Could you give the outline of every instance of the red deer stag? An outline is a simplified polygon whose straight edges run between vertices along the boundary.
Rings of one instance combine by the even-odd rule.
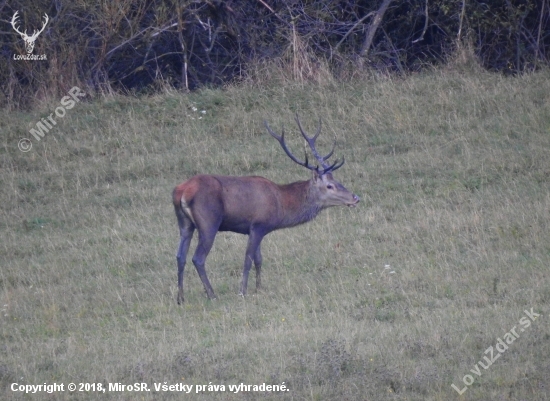
[[[313,138],[306,135],[296,115],[296,122],[312,153],[321,166],[314,167],[308,163],[307,152],[303,163],[290,152],[284,140],[284,132],[279,136],[264,122],[269,133],[278,141],[285,152],[294,162],[312,171],[312,176],[309,180],[280,185],[258,176],[241,177],[213,175],[197,175],[176,187],[173,192],[173,201],[180,231],[180,242],[177,254],[178,278],[178,305],[184,301],[183,290],[183,278],[186,258],[194,230],[199,230],[198,244],[192,259],[209,299],[216,298],[205,270],[205,260],[212,247],[217,231],[228,231],[249,235],[240,290],[240,294],[244,296],[247,291],[248,276],[253,260],[256,271],[256,289],[261,288],[261,268],[262,260],[260,245],[263,237],[272,231],[305,223],[315,218],[320,211],[328,207],[344,205],[354,207],[359,201],[358,196],[350,192],[340,183],[333,178],[332,172],[344,165],[344,158],[329,165],[326,161],[333,154],[334,148],[325,156],[320,156],[315,147],[315,142],[321,130],[321,122]]]

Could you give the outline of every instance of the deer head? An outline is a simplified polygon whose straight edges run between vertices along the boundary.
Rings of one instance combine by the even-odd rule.
[[[26,53],[31,54],[34,48],[34,44],[39,34],[43,32],[50,18],[45,13],[43,24],[41,30],[34,30],[33,34],[29,36],[26,32],[22,32],[17,28],[18,11],[12,16],[11,25],[15,31],[20,34],[25,43]]]
[[[283,129],[280,136],[273,132],[265,121],[265,125],[269,133],[278,141],[285,152],[294,162],[313,171],[310,190],[315,192],[314,197],[318,200],[318,204],[323,208],[333,206],[345,205],[353,208],[359,201],[358,196],[350,192],[339,182],[333,178],[332,173],[343,165],[345,161],[343,156],[340,162],[337,159],[332,165],[326,162],[333,154],[335,147],[335,142],[329,153],[324,156],[320,155],[316,149],[315,143],[321,131],[321,121],[319,121],[319,126],[315,134],[311,137],[306,134],[303,129],[297,114],[295,119],[297,123],[301,133],[318,163],[317,167],[309,164],[308,159],[307,152],[305,152],[305,161],[301,161],[292,154],[285,143]]]

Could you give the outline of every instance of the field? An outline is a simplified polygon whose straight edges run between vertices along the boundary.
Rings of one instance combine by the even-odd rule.
[[[550,391],[550,70],[520,77],[505,77],[484,72],[446,68],[404,78],[376,77],[346,82],[301,83],[278,81],[261,85],[253,81],[186,94],[170,90],[149,97],[86,97],[67,112],[39,142],[28,131],[60,106],[61,99],[50,99],[34,111],[0,111],[1,146],[0,153],[0,385],[4,399],[113,400],[193,399],[248,400],[549,400]],[[336,157],[345,155],[346,163],[334,176],[362,199],[357,208],[329,208],[308,224],[270,234],[263,240],[263,291],[254,292],[255,273],[251,270],[248,297],[237,296],[247,236],[220,232],[207,261],[207,272],[219,299],[209,302],[189,256],[185,271],[185,303],[178,307],[175,252],[180,238],[170,196],[175,185],[198,173],[263,176],[280,184],[309,178],[310,172],[292,162],[262,125],[265,118],[277,132],[284,124],[289,145],[298,156],[304,147],[293,118],[297,111],[306,130],[313,133],[321,116],[323,121],[319,150],[327,152],[336,137]],[[108,391],[44,393],[29,395],[11,389],[20,385],[99,383]],[[146,383],[150,392],[109,391],[109,383]],[[277,385],[288,391],[239,391],[228,386],[241,385]],[[155,384],[192,386],[190,392],[155,390]],[[22,153],[16,145],[23,136],[32,140],[32,150]]]

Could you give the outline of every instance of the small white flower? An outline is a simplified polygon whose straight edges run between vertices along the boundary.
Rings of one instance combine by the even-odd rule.
[[[385,269],[390,269],[391,266],[388,264],[386,264],[385,267]]]
[[[194,106],[192,106],[191,110],[192,108],[192,111],[197,111],[198,109]]]
[[[390,271],[389,274],[394,274],[397,272],[393,271]]]
[[[201,112],[202,114],[206,114],[206,110],[202,110]]]

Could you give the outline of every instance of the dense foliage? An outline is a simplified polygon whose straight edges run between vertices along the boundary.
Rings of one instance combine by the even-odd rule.
[[[3,37],[0,62],[1,105],[24,106],[33,98],[66,93],[69,86],[77,84],[101,92],[153,89],[160,84],[191,89],[206,85],[217,85],[246,77],[252,67],[264,62],[286,63],[295,78],[306,79],[315,74],[315,65],[322,65],[337,77],[367,69],[402,73],[440,63],[457,47],[470,45],[482,66],[488,69],[508,73],[519,73],[535,69],[549,60],[550,32],[550,6],[547,0],[497,0],[489,2],[442,0],[361,0],[155,0],[151,1],[119,0],[94,2],[84,1],[16,0],[0,5]],[[46,54],[46,61],[15,60],[14,55],[25,54],[24,42],[10,24],[15,11],[19,11],[20,30],[31,32],[41,26],[45,13],[50,17],[46,28],[36,40],[34,54]]]

